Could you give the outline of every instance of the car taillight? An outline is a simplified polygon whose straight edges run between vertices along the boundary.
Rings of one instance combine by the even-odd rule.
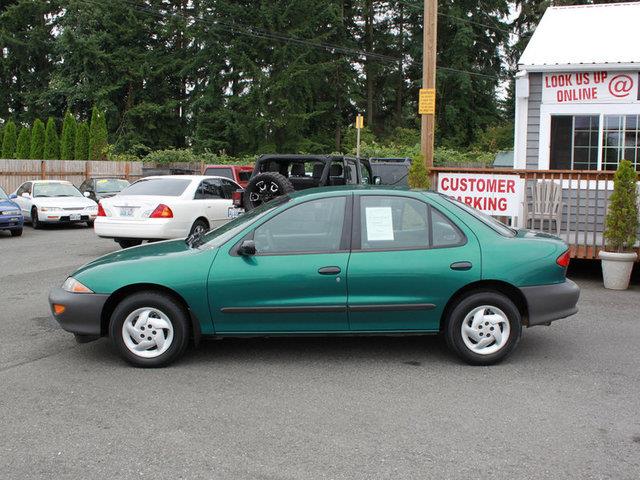
[[[232,193],[232,204],[236,207],[241,207],[242,205],[242,198],[243,190],[240,189],[236,190]]]
[[[150,214],[149,218],[173,218],[173,213],[171,209],[167,206],[163,204],[161,204],[156,207],[156,209]]]
[[[99,201],[98,205],[98,209],[97,216],[101,217],[105,217],[107,216],[105,211],[101,203]]]
[[[564,268],[567,268],[570,262],[570,254],[569,250],[567,250],[559,256],[556,260],[556,263],[560,266]]]

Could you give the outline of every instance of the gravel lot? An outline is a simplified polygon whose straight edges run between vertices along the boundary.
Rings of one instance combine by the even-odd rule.
[[[114,242],[96,238],[92,230],[80,227],[33,230],[26,226],[23,238],[12,238],[0,231],[0,326],[0,478],[157,478],[286,479],[523,478],[640,479],[640,280],[635,276],[630,292],[605,292],[594,269],[583,266],[571,274],[583,289],[579,315],[550,326],[527,329],[517,351],[503,364],[492,367],[469,367],[456,360],[437,337],[305,339],[266,339],[207,341],[169,369],[137,370],[124,364],[106,339],[80,346],[50,318],[46,297],[50,287],[61,283],[74,268],[117,247]]]

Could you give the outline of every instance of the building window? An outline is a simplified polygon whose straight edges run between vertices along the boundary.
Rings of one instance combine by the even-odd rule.
[[[604,124],[602,140],[602,170],[616,170],[620,161],[625,160],[631,161],[635,168],[639,171],[640,155],[640,116],[636,115],[608,115],[604,117]]]
[[[557,115],[551,117],[550,160],[550,169],[559,170],[573,169],[578,170],[596,170],[598,165],[598,152],[599,116],[577,116]]]

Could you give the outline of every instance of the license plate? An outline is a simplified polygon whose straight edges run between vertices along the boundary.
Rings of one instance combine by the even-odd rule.
[[[70,221],[76,221],[81,220],[81,214],[70,214],[69,219],[70,217]]]
[[[228,210],[228,218],[237,218],[240,214],[244,213],[244,209],[240,208],[233,207],[229,207]]]
[[[123,217],[129,217],[133,216],[134,210],[134,208],[128,208],[124,207],[126,208],[120,208],[120,215]]]

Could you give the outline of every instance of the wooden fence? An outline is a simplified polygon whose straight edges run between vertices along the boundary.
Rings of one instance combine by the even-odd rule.
[[[559,236],[565,240],[570,247],[572,257],[576,258],[595,259],[605,244],[603,233],[604,229],[604,222],[611,194],[613,190],[613,179],[614,171],[541,170],[488,169],[484,168],[459,168],[437,167],[431,170],[432,184],[436,189],[439,173],[495,174],[508,175],[518,175],[525,180],[525,204],[532,205],[532,187],[538,182],[554,182],[562,186],[562,199],[560,205],[560,217]],[[525,225],[524,218],[517,219],[518,225],[545,231],[554,234],[559,233],[551,214],[537,214],[533,211],[533,221]],[[636,250],[640,250],[636,243]]]
[[[8,193],[13,192],[24,182],[37,179],[48,179],[67,180],[78,186],[88,177],[111,177],[124,178],[132,180],[142,176],[142,162],[83,161],[69,160],[0,160],[0,185]]]

